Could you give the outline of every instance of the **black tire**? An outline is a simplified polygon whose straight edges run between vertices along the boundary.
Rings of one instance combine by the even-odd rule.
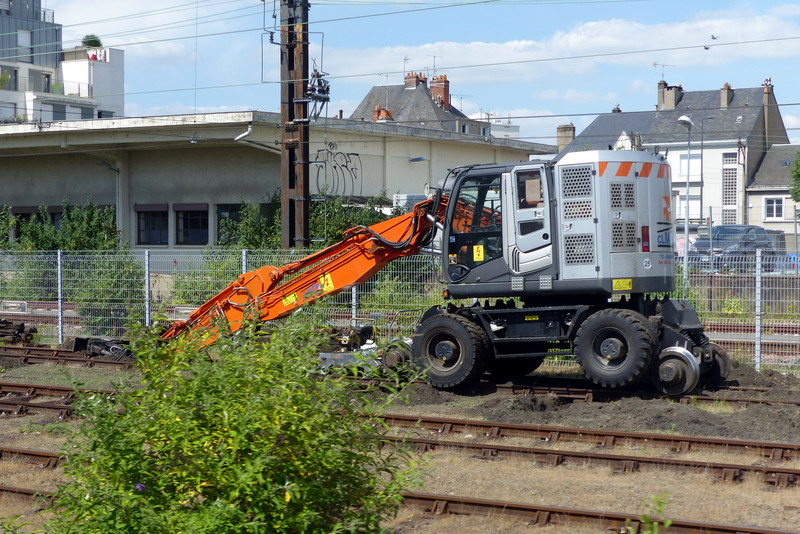
[[[477,380],[484,371],[488,357],[488,339],[485,332],[476,324],[461,316],[447,313],[433,316],[423,321],[416,330],[412,348],[412,356],[415,366],[424,373],[427,381],[435,387],[444,389],[457,387]]]
[[[652,336],[653,327],[643,315],[632,310],[620,309],[605,309],[597,312],[587,318],[579,328],[574,343],[577,360],[587,378],[604,387],[619,387],[635,383],[648,374],[652,365],[655,342]]]
[[[494,359],[488,366],[487,372],[496,380],[508,380],[526,376],[532,373],[540,367],[544,361],[545,357],[538,357],[534,358],[518,358]]]
[[[701,377],[701,381],[704,386],[714,389],[723,385],[728,378],[732,365],[730,357],[724,349],[715,343],[709,343],[709,347],[712,351],[712,360],[708,369],[704,371]]]

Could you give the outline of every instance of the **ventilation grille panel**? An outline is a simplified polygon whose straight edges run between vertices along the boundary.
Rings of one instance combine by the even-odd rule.
[[[635,251],[637,247],[636,226],[635,222],[612,222],[612,251]]]
[[[635,209],[635,184],[631,182],[613,182],[610,184],[611,202],[611,208],[618,210],[630,210]]]
[[[594,217],[593,204],[592,200],[584,200],[582,201],[565,201],[563,204],[563,219],[588,219]]]
[[[592,184],[592,166],[576,166],[574,167],[566,167],[561,170],[562,184],[562,193],[565,198],[590,197],[593,195]]]
[[[593,234],[577,234],[573,235],[564,235],[564,244],[565,260],[566,264],[570,265],[591,264],[595,264],[595,246]]]

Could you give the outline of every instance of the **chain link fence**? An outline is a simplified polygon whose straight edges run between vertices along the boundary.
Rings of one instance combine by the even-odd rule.
[[[285,251],[251,250],[137,251],[102,252],[0,252],[0,319],[37,326],[37,341],[48,344],[61,343],[73,336],[125,337],[127,327],[134,323],[150,324],[159,319],[185,319],[192,310],[223,289],[241,273],[266,265],[281,266],[302,256]],[[781,371],[800,372],[800,272],[794,258],[764,259],[759,254],[718,265],[691,264],[685,277],[678,259],[678,295],[686,295],[696,307],[711,340],[726,348],[735,360]],[[314,303],[314,310],[323,313],[330,325],[345,326],[352,321],[374,325],[381,339],[410,334],[424,309],[441,302],[442,278],[438,256],[418,255],[393,261],[365,283]]]

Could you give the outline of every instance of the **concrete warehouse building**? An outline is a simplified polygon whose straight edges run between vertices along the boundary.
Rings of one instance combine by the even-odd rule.
[[[56,219],[63,203],[79,205],[90,201],[98,205],[115,206],[122,240],[134,248],[195,248],[216,243],[220,219],[230,215],[243,201],[263,202],[280,188],[279,113],[249,111],[245,112],[11,124],[0,125],[0,205],[11,207],[12,213],[24,217],[44,206]],[[342,119],[321,119],[311,127],[311,193],[361,197],[382,194],[399,200],[419,198],[428,187],[435,187],[451,168],[464,164],[527,160],[531,155],[555,153],[553,146],[410,125]]]

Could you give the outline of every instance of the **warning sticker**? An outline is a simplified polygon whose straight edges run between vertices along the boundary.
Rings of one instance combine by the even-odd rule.
[[[321,286],[324,293],[328,293],[334,290],[334,285],[330,273],[327,273],[320,277],[319,281]]]
[[[613,291],[629,291],[633,289],[632,279],[614,279],[612,283],[613,283]]]
[[[282,303],[285,307],[289,307],[297,302],[297,295],[296,293],[292,293],[282,298]]]
[[[473,246],[473,261],[478,262],[483,262],[485,257],[484,254],[484,245],[477,245]]]

